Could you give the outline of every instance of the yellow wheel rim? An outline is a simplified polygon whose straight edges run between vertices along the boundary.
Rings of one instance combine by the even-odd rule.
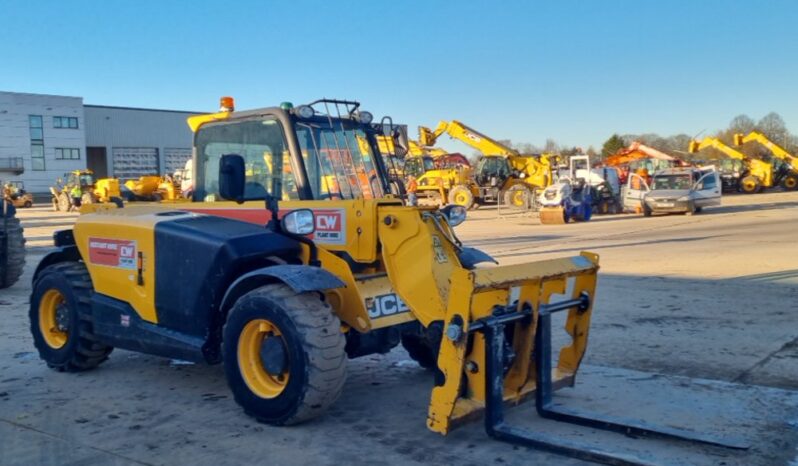
[[[523,191],[516,191],[512,196],[512,201],[513,205],[517,207],[521,207],[524,206],[525,202],[525,196]]]
[[[259,397],[268,399],[278,397],[288,384],[289,376],[287,368],[284,372],[275,376],[266,372],[261,359],[261,347],[267,338],[282,338],[278,327],[268,320],[264,319],[255,319],[246,324],[239,337],[237,353],[239,367],[242,376],[249,389]]]
[[[794,188],[798,184],[798,180],[794,178],[787,178],[787,180],[785,182],[785,186],[789,188]]]
[[[462,193],[458,193],[455,197],[455,203],[458,205],[462,206],[466,206],[467,200],[468,200],[468,196],[466,194]]]
[[[49,289],[41,298],[38,311],[39,323],[39,329],[47,345],[55,349],[60,349],[65,345],[68,339],[68,331],[62,323],[68,311],[66,307],[66,300],[59,290]],[[59,313],[61,313],[62,319],[61,325],[59,325]]]
[[[756,185],[754,182],[750,181],[745,181],[744,184],[744,189],[747,191],[752,191],[754,190]]]

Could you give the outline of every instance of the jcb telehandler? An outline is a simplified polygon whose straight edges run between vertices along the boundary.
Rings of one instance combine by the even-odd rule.
[[[402,342],[413,358],[436,373],[426,425],[440,434],[484,411],[487,432],[496,438],[590,460],[619,464],[636,464],[631,458],[560,439],[543,432],[528,432],[507,425],[502,418],[505,403],[517,403],[535,395],[538,412],[545,417],[634,434],[646,433],[718,443],[711,438],[669,428],[657,431],[616,420],[602,419],[552,406],[553,390],[572,385],[586,349],[594,300],[598,257],[592,253],[524,264],[480,268],[475,265],[492,258],[459,242],[453,227],[465,219],[465,209],[454,205],[441,210],[406,206],[392,195],[369,115],[352,102],[326,100],[294,108],[289,105],[242,112],[226,111],[191,119],[195,135],[195,203],[105,209],[79,217],[73,229],[55,234],[56,249],[42,260],[34,274],[30,308],[31,331],[41,358],[56,371],[90,370],[106,360],[114,347],[205,363],[222,363],[232,393],[245,412],[261,421],[277,425],[293,424],[321,415],[343,392],[348,358],[386,352]],[[552,367],[551,315],[567,312],[566,331],[572,339],[560,351],[556,367]],[[363,184],[351,173],[369,172],[373,199],[362,196]],[[330,176],[337,178],[339,200],[332,200],[322,180]],[[367,154],[355,143],[358,136],[368,140]],[[248,170],[249,166],[264,164],[272,170]]]

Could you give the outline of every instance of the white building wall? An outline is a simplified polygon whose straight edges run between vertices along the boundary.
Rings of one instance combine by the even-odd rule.
[[[85,119],[82,98],[61,96],[4,92],[0,91],[0,159],[15,157],[23,157],[24,172],[18,175],[0,170],[0,180],[22,181],[28,191],[35,193],[46,193],[57,178],[61,177],[67,172],[86,167]],[[42,115],[45,164],[45,170],[34,172],[31,160],[31,141],[29,115]],[[80,160],[55,160],[55,148],[80,148]],[[78,118],[78,129],[54,128],[53,120],[57,116]]]

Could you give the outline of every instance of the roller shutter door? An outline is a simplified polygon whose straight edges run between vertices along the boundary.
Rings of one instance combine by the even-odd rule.
[[[192,148],[164,148],[164,158],[165,174],[173,174],[176,170],[184,168],[187,161],[191,159],[192,153]]]
[[[157,148],[128,147],[130,148],[113,148],[113,160],[114,176],[123,179],[132,179],[147,175],[156,175],[160,174],[158,159],[158,152]]]

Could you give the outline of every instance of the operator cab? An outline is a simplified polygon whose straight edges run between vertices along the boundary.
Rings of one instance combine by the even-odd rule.
[[[502,156],[488,155],[480,158],[476,165],[475,178],[477,184],[481,186],[502,187],[512,174],[512,170],[507,158]]]
[[[240,112],[234,112],[231,98],[219,113],[192,117],[188,122],[194,131],[195,163],[192,199],[198,202],[222,201],[219,190],[219,163],[223,155],[238,154],[244,158],[246,179],[243,201],[262,200],[266,194],[279,200],[366,199],[386,197],[391,191],[386,169],[379,151],[375,137],[378,129],[371,125],[372,114],[360,110],[358,101],[321,100],[297,107],[285,102],[281,106]]]

